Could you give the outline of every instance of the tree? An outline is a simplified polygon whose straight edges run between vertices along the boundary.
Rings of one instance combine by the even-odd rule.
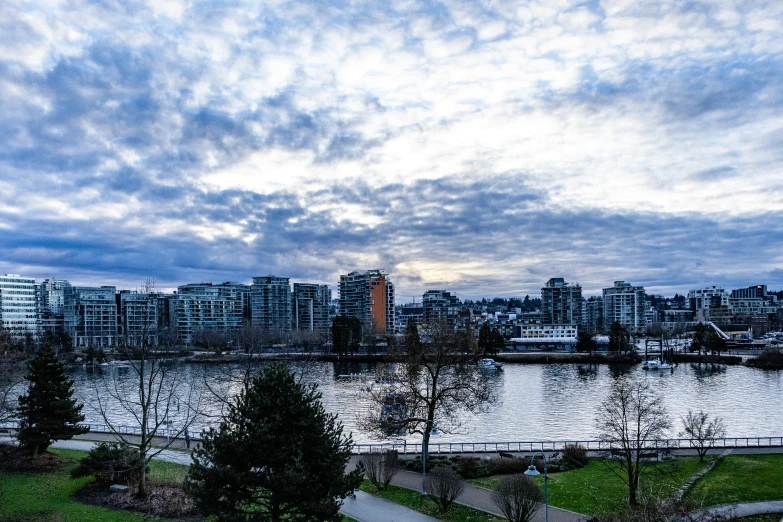
[[[601,439],[609,442],[611,449],[604,454],[608,459],[608,467],[625,483],[629,490],[629,502],[637,505],[640,479],[649,467],[650,463],[646,457],[647,445],[664,437],[671,424],[660,396],[654,392],[646,382],[630,382],[623,378],[615,383],[608,397],[599,408],[597,424]]]
[[[492,333],[488,321],[485,321],[479,329],[478,346],[482,356],[487,354],[491,352],[492,348]]]
[[[721,352],[725,351],[727,344],[725,340],[719,336],[715,329],[710,328],[709,332],[707,336],[706,349],[709,350],[712,355],[717,355],[719,359]]]
[[[193,454],[193,461],[186,479],[186,488],[204,514],[213,516],[220,521],[240,521],[247,520],[277,522],[283,520],[339,521],[339,499],[345,498],[362,480],[363,470],[359,469],[349,474],[344,471],[351,455],[352,439],[345,436],[336,415],[326,413],[320,401],[321,395],[315,384],[302,384],[284,366],[276,364],[265,369],[234,401],[217,429],[211,428],[205,435],[200,446]]]
[[[89,428],[77,425],[86,418],[81,414],[82,406],[73,399],[73,381],[67,378],[64,366],[50,347],[42,347],[36,357],[30,361],[25,379],[29,384],[27,392],[19,397],[17,413],[20,420],[20,425],[17,437],[23,450],[35,456],[45,451],[54,440],[67,440],[78,434],[88,433]]]
[[[624,328],[620,323],[615,321],[610,326],[608,351],[613,352],[626,352],[630,350],[631,346],[630,339],[630,335],[627,329]]]
[[[699,322],[694,328],[692,341],[690,351],[697,351],[701,356],[702,350],[706,350],[708,344],[708,340],[709,332],[710,327]]]
[[[702,411],[696,412],[689,411],[687,416],[681,418],[683,430],[678,436],[689,438],[691,447],[695,448],[702,462],[709,449],[713,447],[716,439],[725,437],[726,432],[726,428],[722,418],[718,417],[710,419],[708,414]]]
[[[497,328],[492,331],[491,336],[491,351],[493,354],[497,354],[499,350],[505,348],[505,339]]]
[[[446,513],[463,491],[465,487],[464,479],[453,469],[445,467],[438,467],[429,474],[426,479],[427,483],[427,489],[431,494],[441,513]]]
[[[361,456],[360,461],[370,481],[378,490],[382,490],[386,489],[399,469],[398,462],[398,452],[395,450],[388,450],[383,452],[379,451],[372,451]]]
[[[444,320],[434,320],[420,326],[421,343],[408,342],[389,351],[390,359],[395,363],[390,388],[376,387],[369,393],[373,406],[368,409],[362,422],[364,428],[381,436],[387,436],[389,431],[422,435],[425,466],[428,446],[433,426],[437,423],[438,430],[444,433],[454,433],[462,424],[466,412],[476,414],[484,410],[498,399],[489,384],[488,373],[469,363],[480,358],[481,353],[470,333],[456,331],[453,325]],[[390,416],[383,414],[391,394],[403,411]]]
[[[16,386],[22,382],[24,377],[24,365],[27,355],[22,345],[16,342],[10,332],[6,329],[0,327],[0,422],[4,422],[12,420],[16,414],[16,407],[13,396]]]
[[[527,476],[523,474],[518,474],[505,477],[501,479],[492,495],[495,502],[509,522],[529,522],[540,508],[544,498],[541,488]]]
[[[118,348],[121,358],[126,359],[130,370],[121,374],[114,369],[102,374],[102,378],[94,380],[95,405],[109,431],[121,442],[138,449],[140,475],[136,494],[141,497],[147,496],[147,480],[146,471],[152,459],[166,449],[191,426],[200,415],[202,388],[196,385],[195,376],[188,372],[172,370],[168,354],[158,349],[158,327],[154,280],[148,278],[138,291],[137,301],[149,301],[150,305],[140,304],[132,332],[125,333],[133,336],[134,345],[130,347],[128,341]],[[132,422],[139,431],[135,434],[126,434],[124,426],[120,429],[120,423],[125,426]],[[118,412],[122,413],[122,421],[118,421]]]
[[[578,337],[577,341],[576,350],[578,352],[591,353],[597,349],[597,343],[592,334],[584,330],[580,329],[578,333]]]
[[[333,320],[332,327],[333,350],[340,354],[347,354],[349,351],[354,352],[358,349],[362,336],[362,325],[358,318],[351,316],[338,316]]]

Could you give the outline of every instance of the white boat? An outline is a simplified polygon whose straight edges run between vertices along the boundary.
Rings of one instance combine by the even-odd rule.
[[[486,358],[479,360],[478,364],[479,368],[485,369],[502,370],[502,364],[497,362],[490,358]]]
[[[648,370],[665,370],[672,369],[673,365],[665,360],[662,361],[656,358],[656,359],[647,360],[643,362],[643,369]]]

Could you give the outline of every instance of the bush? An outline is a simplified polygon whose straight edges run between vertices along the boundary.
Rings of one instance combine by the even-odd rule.
[[[390,450],[383,452],[372,452],[361,456],[360,461],[364,468],[369,479],[378,490],[386,489],[396,473],[398,469],[397,463],[398,459],[398,454],[396,450]]]
[[[541,506],[544,496],[540,487],[524,474],[518,474],[502,478],[493,493],[493,499],[509,522],[529,522]]]
[[[580,444],[566,444],[562,452],[561,457],[562,460],[569,463],[569,469],[575,469],[587,465],[588,461],[586,453],[586,448]]]
[[[438,506],[441,513],[446,513],[451,506],[464,489],[465,485],[463,478],[451,468],[442,467],[438,467],[428,474],[426,480],[426,487],[432,498]]]
[[[96,479],[96,483],[100,485],[122,484],[131,485],[136,484],[141,475],[140,457],[137,449],[131,447],[124,443],[101,442],[88,453],[71,472],[71,477],[76,478],[93,475]]]
[[[488,460],[486,465],[488,470],[488,475],[505,475],[521,473],[527,470],[530,462],[530,458],[500,458]]]
[[[456,470],[463,478],[468,479],[483,477],[484,476],[488,476],[488,472],[485,464],[481,459],[473,457],[469,457],[465,458],[461,458],[455,461],[455,466]]]

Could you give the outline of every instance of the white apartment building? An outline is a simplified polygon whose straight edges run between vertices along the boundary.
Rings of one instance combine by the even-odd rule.
[[[0,327],[9,330],[14,338],[21,340],[25,338],[27,334],[37,337],[39,333],[35,279],[13,274],[0,275]]]
[[[637,287],[623,281],[615,281],[613,287],[603,289],[603,301],[604,326],[607,331],[615,321],[632,333],[641,333],[646,326],[647,299],[644,287]]]

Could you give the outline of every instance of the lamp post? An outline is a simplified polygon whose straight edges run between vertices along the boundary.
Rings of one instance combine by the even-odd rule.
[[[532,476],[537,476],[541,474],[538,472],[534,463],[535,457],[539,455],[543,456],[544,462],[544,485],[545,507],[545,522],[548,522],[548,485],[547,462],[546,455],[542,452],[536,452],[531,457],[531,463],[527,471],[524,472],[525,475]]]

